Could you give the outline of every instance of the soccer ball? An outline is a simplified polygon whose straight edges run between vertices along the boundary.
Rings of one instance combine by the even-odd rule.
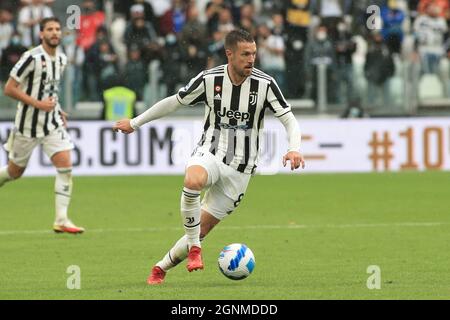
[[[247,278],[251,274],[254,269],[255,265],[255,258],[253,252],[244,244],[239,244],[235,243],[224,247],[219,256],[218,261],[218,265],[221,272],[228,278],[234,280],[241,280]]]

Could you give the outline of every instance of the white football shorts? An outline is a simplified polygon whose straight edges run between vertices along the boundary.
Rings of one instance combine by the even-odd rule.
[[[32,138],[23,136],[22,134],[13,130],[11,132],[7,142],[4,146],[9,155],[9,160],[18,166],[24,168],[26,167],[34,149],[38,144],[42,145],[44,153],[50,158],[57,153],[62,151],[71,150],[75,147],[74,146],[65,128],[58,128],[47,135],[47,136],[39,138]]]
[[[251,174],[242,173],[225,164],[208,151],[203,150],[199,148],[195,152],[187,162],[186,168],[196,165],[203,167],[207,171],[208,175],[207,189],[202,201],[202,209],[213,215],[217,219],[222,220],[234,211],[239,205],[243,198],[250,180]]]

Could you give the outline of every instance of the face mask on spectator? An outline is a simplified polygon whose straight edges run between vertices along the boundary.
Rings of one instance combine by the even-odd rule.
[[[323,41],[326,40],[327,36],[327,32],[323,31],[319,31],[317,34],[317,38],[319,41]]]
[[[172,45],[176,43],[176,39],[177,40],[175,35],[171,33],[167,35],[166,38],[166,42],[168,45]]]
[[[63,44],[63,45],[67,46],[73,44],[75,41],[75,36],[73,35],[68,35],[64,36],[62,40]]]
[[[337,30],[342,33],[343,32],[345,32],[347,28],[345,24],[343,23],[339,23],[337,26]]]
[[[18,36],[13,36],[11,39],[11,44],[15,46],[19,45],[20,43],[20,37]]]

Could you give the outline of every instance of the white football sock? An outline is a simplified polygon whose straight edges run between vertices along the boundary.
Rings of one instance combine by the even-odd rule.
[[[187,236],[185,235],[179,239],[176,243],[168,252],[161,261],[156,264],[158,266],[166,272],[177,265],[185,259],[186,259],[188,252],[188,247]]]
[[[201,247],[200,242],[200,220],[201,210],[200,197],[201,191],[193,190],[187,188],[183,188],[181,199],[181,214],[185,231],[187,237],[187,241],[189,249],[193,246]]]
[[[55,182],[55,209],[56,211],[55,224],[63,224],[68,221],[67,213],[71,198],[72,188],[72,168],[58,168],[56,177]]]
[[[168,252],[161,261],[160,261],[155,265],[162,269],[166,272],[173,268],[187,258],[188,252],[188,247],[187,236],[185,235],[179,239],[176,243]],[[200,241],[204,241],[201,238]]]
[[[0,169],[0,187],[1,187],[7,182],[13,180],[10,176],[8,170],[8,166],[6,166],[1,168]]]

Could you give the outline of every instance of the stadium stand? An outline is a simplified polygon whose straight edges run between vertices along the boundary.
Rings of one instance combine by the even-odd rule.
[[[65,28],[62,46],[69,58],[69,65],[61,95],[62,105],[76,118],[97,118],[101,114],[103,91],[115,86],[124,86],[136,92],[138,112],[165,96],[173,93],[201,70],[224,63],[223,39],[226,32],[235,28],[244,28],[253,34],[259,46],[258,67],[274,77],[297,112],[308,114],[326,113],[340,115],[355,101],[360,101],[369,115],[421,114],[431,107],[450,108],[450,78],[449,73],[450,43],[448,32],[450,13],[448,1],[429,0],[409,1],[401,0],[375,1],[327,0],[242,0],[238,1],[224,0],[127,0],[123,1],[65,0],[24,0],[20,1],[2,0],[0,7],[0,84],[4,85],[10,69],[22,52],[38,42],[36,27],[39,20],[48,15],[56,15],[64,22],[68,17],[67,8],[73,4],[81,9],[81,28],[75,31]],[[3,96],[0,89],[0,119],[11,119],[15,112],[14,102]],[[376,5],[375,11],[368,11],[369,5]],[[328,90],[320,90],[325,85]]]

